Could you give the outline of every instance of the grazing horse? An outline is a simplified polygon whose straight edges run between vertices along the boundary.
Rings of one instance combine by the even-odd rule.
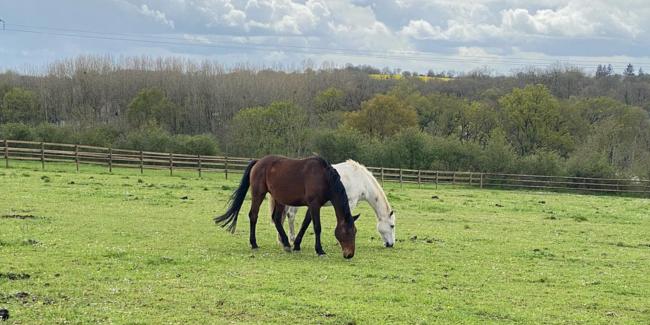
[[[307,206],[310,219],[314,219],[315,249],[319,256],[327,256],[322,247],[320,237],[321,230],[320,215],[320,209],[328,201],[332,202],[337,219],[335,235],[341,246],[344,258],[348,259],[354,257],[356,229],[354,222],[359,215],[353,217],[350,211],[347,194],[336,170],[324,159],[320,157],[316,157],[299,160],[276,156],[267,156],[259,160],[252,161],[247,167],[240,184],[231,197],[232,203],[226,213],[214,219],[217,224],[222,223],[222,228],[229,224],[228,230],[233,234],[235,230],[238,215],[247,192],[250,186],[252,200],[249,214],[250,224],[250,244],[254,250],[258,248],[255,235],[255,230],[260,206],[266,194],[270,193],[274,201],[275,209],[272,217],[282,243],[286,252],[291,250],[288,238],[282,226],[282,213],[287,205],[294,206]]]
[[[393,247],[395,240],[395,213],[390,207],[386,195],[372,173],[366,169],[366,167],[353,160],[350,159],[345,162],[332,165],[337,171],[346,190],[348,196],[350,209],[352,212],[359,202],[366,201],[371,206],[375,213],[377,218],[377,229],[382,239],[383,243],[386,247]],[[296,238],[294,225],[296,216],[298,211],[298,207],[287,206],[283,212],[282,219],[282,224],[287,216],[289,220],[290,239],[295,243]],[[271,213],[273,210],[273,200],[269,200],[269,206]],[[280,242],[280,237],[278,233],[278,239]],[[330,205],[329,202],[324,205]]]

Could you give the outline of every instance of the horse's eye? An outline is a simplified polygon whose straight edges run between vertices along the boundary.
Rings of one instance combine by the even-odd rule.
[[[394,225],[390,225],[391,228],[394,228],[396,226]]]

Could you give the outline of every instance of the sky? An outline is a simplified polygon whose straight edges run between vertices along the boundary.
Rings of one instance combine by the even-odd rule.
[[[311,63],[317,68],[327,61],[339,66],[349,63],[356,65],[367,64],[378,68],[401,69],[425,74],[429,71],[466,71],[483,68],[498,74],[506,74],[529,66],[548,67],[555,63],[568,63],[594,72],[598,63],[611,64],[619,74],[628,63],[650,69],[650,3],[646,0],[480,0],[476,1],[372,0],[0,0],[0,18],[5,24],[0,33],[0,69],[24,70],[28,67],[38,67],[57,60],[88,54],[122,56],[180,57],[197,60],[214,60],[228,66],[244,63],[267,67],[300,67]]]

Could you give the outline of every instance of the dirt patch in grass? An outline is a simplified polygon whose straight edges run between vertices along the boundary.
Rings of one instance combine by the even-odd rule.
[[[11,280],[28,279],[31,277],[29,274],[25,273],[0,273],[0,278],[7,278]]]
[[[7,219],[36,219],[40,217],[38,217],[31,215],[4,215],[0,218]]]

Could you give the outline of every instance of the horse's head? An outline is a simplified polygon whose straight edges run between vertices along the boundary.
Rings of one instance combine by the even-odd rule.
[[[383,242],[386,247],[393,247],[395,240],[395,214],[393,210],[391,210],[388,216],[378,219],[377,229],[381,236]]]
[[[339,242],[341,246],[343,253],[343,258],[349,259],[354,256],[355,246],[355,239],[357,230],[354,222],[339,222],[335,230],[335,236]],[[357,216],[352,216],[355,222],[360,215],[355,215]]]

